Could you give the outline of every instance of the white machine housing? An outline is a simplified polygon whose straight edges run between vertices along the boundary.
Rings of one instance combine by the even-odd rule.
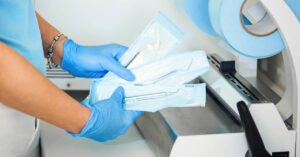
[[[283,53],[287,76],[286,84],[286,90],[282,99],[276,107],[274,104],[263,103],[265,104],[252,104],[250,107],[250,111],[258,128],[266,147],[270,154],[274,152],[284,152],[289,151],[289,157],[300,156],[300,138],[297,136],[300,132],[300,120],[298,114],[300,111],[299,105],[300,105],[299,97],[300,81],[300,43],[299,45],[300,37],[300,25],[297,18],[284,1],[278,0],[261,0],[261,2],[265,8],[276,23],[284,41],[287,49],[288,50]],[[175,157],[179,157],[187,155],[193,157],[199,156],[199,154],[204,157],[238,157],[245,156],[248,149],[246,138],[244,133],[232,133],[228,134],[202,135],[179,137],[176,141],[172,150],[171,156]],[[284,119],[291,115],[293,113],[293,126],[289,131],[284,123]]]

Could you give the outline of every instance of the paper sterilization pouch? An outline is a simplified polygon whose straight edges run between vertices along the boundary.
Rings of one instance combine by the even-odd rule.
[[[166,86],[182,85],[191,81],[203,74],[209,70],[209,64],[207,58],[206,53],[202,51],[196,51],[192,52],[187,52],[170,56],[140,67],[131,69],[131,70],[135,75],[137,79],[133,83],[150,87],[150,85],[158,85],[157,88],[159,87],[163,88]],[[109,98],[112,94],[115,89],[122,84],[122,86],[128,84],[132,84],[132,82],[128,82],[119,78],[114,77],[101,80],[94,80],[91,87],[90,96],[90,102],[93,103],[97,101]],[[108,83],[111,86],[109,91],[106,87]],[[125,89],[125,93],[131,92]]]
[[[128,110],[155,112],[165,108],[172,107],[186,107],[205,106],[206,90],[206,84],[196,84],[174,85],[145,85],[129,83],[121,84],[123,83],[117,84],[110,84],[108,83],[102,86],[106,91],[113,92],[117,86],[122,86],[126,92],[125,93],[124,108]],[[100,93],[94,96],[94,101],[101,100],[106,96]]]
[[[146,64],[155,60],[160,59],[164,57],[174,50],[174,48],[180,44],[184,38],[184,34],[173,22],[160,12],[158,12],[155,17],[147,26],[144,30],[135,41],[131,44],[129,48],[119,60],[122,65],[128,68],[133,68],[142,65]],[[105,77],[112,77],[110,76],[118,77],[112,73],[108,73]]]

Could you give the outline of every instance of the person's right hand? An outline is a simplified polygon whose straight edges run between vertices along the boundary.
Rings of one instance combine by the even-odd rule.
[[[68,133],[75,137],[84,137],[92,139],[101,142],[109,141],[110,140],[114,140],[121,135],[123,135],[128,129],[144,112],[132,111],[127,111],[123,108],[124,90],[123,88],[119,87],[113,94],[110,99],[98,102],[92,105],[87,104],[83,104],[91,109],[91,114],[89,119],[80,133],[76,134]]]
[[[67,71],[74,76],[78,77],[93,78],[100,78],[106,75],[109,71],[115,74],[121,78],[128,81],[134,81],[135,77],[133,73],[129,70],[122,66],[119,60],[123,54],[127,51],[127,47],[118,44],[114,44],[95,46],[82,46],[78,44],[71,40],[66,40],[64,43],[64,47],[62,59],[61,64],[62,69]]]

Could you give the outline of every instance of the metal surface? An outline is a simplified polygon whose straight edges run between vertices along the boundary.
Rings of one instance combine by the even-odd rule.
[[[236,106],[237,102],[242,101],[249,105],[255,103],[262,103],[271,102],[267,98],[256,89],[251,83],[236,72],[235,71],[231,72],[221,72],[220,69],[221,62],[223,61],[221,58],[215,55],[207,56],[211,66],[210,70],[205,74],[200,77],[201,81],[207,83],[207,87],[213,94],[221,103],[231,114],[236,120],[240,121],[238,111]]]
[[[178,136],[199,135],[215,134],[230,133],[241,132],[241,128],[235,120],[234,120],[215,99],[208,91],[207,98],[206,108],[197,107],[185,108],[171,108],[163,110],[159,112],[153,113],[145,113],[145,115],[137,121],[137,125],[140,131],[144,137],[148,142],[150,146],[157,156],[161,157],[168,156],[171,151],[173,145],[176,140]]]
[[[244,101],[249,104],[256,103],[269,102],[269,99],[264,96],[261,92],[262,89],[267,89],[258,83],[254,87],[249,81],[245,79],[237,73],[223,73],[219,71],[221,59],[216,56],[208,56],[211,66],[211,68],[207,74],[201,76],[200,81],[207,83],[207,100],[205,108],[196,107],[190,108],[170,108],[154,113],[147,113],[141,118],[136,123],[140,131],[149,144],[153,151],[160,157],[169,156],[173,146],[179,136],[201,135],[218,134],[242,132],[242,128],[239,124],[239,115],[235,109],[237,101]],[[261,89],[257,90],[257,86],[261,87]]]
[[[85,90],[89,90],[91,80],[87,78],[78,78],[73,76],[66,71],[62,69],[60,68],[62,67],[54,67],[50,69],[46,64],[46,76],[57,86],[61,89],[66,90],[73,91],[77,90],[81,91]]]
[[[231,85],[247,99],[252,103],[262,103],[269,102],[269,100],[261,93],[247,80],[236,72],[232,73],[229,72],[223,73],[220,72],[220,75],[224,77]],[[215,55],[211,55],[213,56],[208,56],[208,58],[212,67],[218,70],[219,70],[220,66],[220,62],[224,61],[219,57]]]
[[[266,84],[266,80],[262,80],[260,75],[260,77],[256,79],[252,78],[254,79],[249,79],[249,81],[256,89],[258,91],[264,95],[269,101],[275,104],[277,104],[281,99],[281,97],[272,90],[270,86]],[[270,81],[269,79],[268,81]]]
[[[46,68],[47,66],[46,71],[46,75],[49,79],[54,78],[76,78],[70,74],[66,71],[65,72],[62,68],[61,70],[61,67],[57,67],[49,68],[47,65]]]

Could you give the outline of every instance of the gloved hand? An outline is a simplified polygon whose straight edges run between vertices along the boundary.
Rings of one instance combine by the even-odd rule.
[[[127,111],[123,108],[124,90],[123,88],[119,87],[112,95],[110,99],[98,102],[93,105],[83,104],[91,109],[91,115],[88,121],[82,130],[79,134],[75,134],[69,133],[74,137],[86,137],[100,142],[104,142],[109,140],[113,140],[125,133],[128,129],[136,120],[138,118],[143,114],[143,112],[133,111]]]
[[[68,72],[73,75],[78,77],[95,78],[103,77],[109,70],[114,73],[120,77],[128,81],[132,81],[135,80],[135,76],[127,69],[121,65],[118,61],[127,49],[126,47],[116,44],[112,44],[100,46],[81,46],[77,44],[71,40],[66,40],[64,43],[64,51],[62,59],[61,67]]]

